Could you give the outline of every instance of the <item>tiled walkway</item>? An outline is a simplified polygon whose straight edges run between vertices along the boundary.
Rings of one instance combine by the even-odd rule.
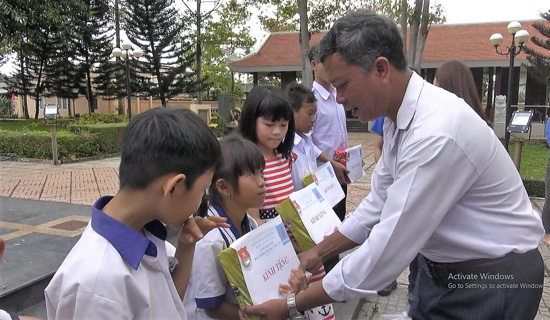
[[[77,204],[91,205],[99,196],[113,194],[118,190],[118,174],[119,158],[108,159],[55,166],[42,162],[20,162],[6,161],[0,162],[0,196]],[[11,242],[49,235],[68,239],[80,234],[89,219],[89,214],[70,214],[57,215],[53,213],[40,217],[38,222],[29,217],[22,219],[13,216],[9,210],[3,210],[4,214],[0,218],[0,235]],[[407,278],[408,270],[405,270],[398,279],[398,289],[387,297],[376,296],[361,300],[356,310],[356,319],[390,319],[407,309]],[[362,144],[364,164],[366,175],[348,187],[348,211],[353,211],[370,191],[370,178],[374,167],[373,158],[374,133],[349,133],[349,145]],[[537,319],[550,319],[550,285],[546,276],[543,296]],[[550,265],[550,249],[541,245],[540,249],[548,269]],[[541,200],[534,200],[534,205],[540,209]]]

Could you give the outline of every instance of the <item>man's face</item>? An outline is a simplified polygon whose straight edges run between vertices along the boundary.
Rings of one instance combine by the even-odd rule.
[[[338,53],[334,53],[326,58],[323,64],[327,77],[330,81],[337,91],[337,102],[342,104],[346,110],[352,110],[353,115],[358,117],[363,122],[376,119],[380,116],[384,115],[384,104],[382,103],[384,94],[380,79],[375,71],[375,65],[371,70],[367,76],[360,67],[346,63]]]

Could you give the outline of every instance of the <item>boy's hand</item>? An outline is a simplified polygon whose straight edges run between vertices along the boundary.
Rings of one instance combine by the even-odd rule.
[[[186,245],[193,245],[201,239],[203,238],[206,233],[215,228],[220,227],[228,228],[231,226],[226,222],[227,218],[223,217],[210,217],[206,218],[196,217],[190,217],[183,225],[179,233],[178,239],[178,243]]]
[[[347,178],[347,176],[349,172],[346,167],[346,166],[339,162],[335,160],[330,160],[331,164],[332,165],[337,178],[341,185],[344,185],[349,183],[349,178]]]
[[[291,269],[291,275],[289,279],[289,285],[283,284],[279,285],[279,293],[284,294],[285,296],[291,293],[296,293],[306,289],[312,276],[312,274],[305,275],[304,271],[299,269]]]

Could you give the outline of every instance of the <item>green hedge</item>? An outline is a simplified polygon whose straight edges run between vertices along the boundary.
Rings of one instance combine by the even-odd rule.
[[[71,126],[70,132],[59,131],[56,133],[58,154],[59,160],[91,157],[112,154],[120,152],[120,143],[123,130],[127,123],[112,123],[108,124],[77,126]],[[52,159],[51,142],[51,133],[42,131],[22,131],[0,130],[0,153],[9,153],[21,158]]]
[[[530,197],[540,197],[544,198],[545,194],[545,181],[537,180],[531,180],[523,179],[523,183],[525,188],[527,192]]]
[[[127,124],[127,122],[123,122],[121,123],[109,123],[105,124],[83,125],[73,125],[69,127],[69,130],[74,133],[79,134],[86,132],[97,135],[101,141],[99,150],[100,154],[111,154],[120,152],[120,145],[122,138],[123,131]]]

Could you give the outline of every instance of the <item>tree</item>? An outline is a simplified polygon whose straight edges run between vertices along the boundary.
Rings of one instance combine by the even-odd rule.
[[[185,92],[193,92],[197,84],[194,73],[190,71],[193,61],[192,57],[186,54],[190,49],[190,45],[182,35],[183,24],[180,17],[173,5],[174,0],[136,0],[128,2],[128,10],[126,14],[126,32],[130,41],[143,49],[143,59],[139,61],[134,60],[137,73],[141,75],[152,75],[153,81],[146,79],[138,79],[144,89],[152,96],[159,98],[163,107],[167,107],[167,100],[172,97]]]
[[[550,55],[546,52],[550,52],[550,26],[548,23],[536,22],[532,24],[534,28],[539,31],[544,38],[540,38],[536,36],[531,37],[531,42],[524,47],[527,54],[527,58],[531,65],[528,70],[542,83],[545,83],[549,89],[550,87]],[[541,17],[545,19],[547,22],[550,21],[550,9],[547,12],[541,13]],[[546,98],[548,100],[548,93]]]
[[[313,83],[313,74],[311,65],[308,56],[310,37],[308,26],[307,11],[307,0],[298,0],[299,11],[300,21],[300,36],[299,38],[300,42],[302,70],[302,82],[307,86],[311,87]]]
[[[207,79],[203,87],[207,93],[207,99],[211,93],[216,92],[240,96],[244,93],[243,88],[235,86],[235,75],[231,70],[228,74],[227,60],[234,59],[244,54],[248,54],[254,43],[254,39],[250,35],[250,27],[245,24],[250,20],[251,14],[247,7],[246,3],[235,0],[229,0],[220,6],[216,19],[206,24],[203,36],[203,74]]]
[[[15,11],[26,17],[26,21],[15,28],[14,34],[17,38],[14,44],[14,49],[19,60],[19,65],[15,75],[13,85],[17,92],[23,95],[26,104],[26,94],[30,94],[35,100],[35,118],[38,118],[41,98],[45,91],[44,79],[48,68],[51,68],[50,61],[67,53],[66,48],[66,40],[63,36],[70,27],[69,23],[73,19],[67,19],[67,15],[78,10],[79,0],[64,1],[46,0],[35,0],[29,1],[15,0],[11,3]]]
[[[196,0],[196,10],[190,9],[192,8],[188,6],[187,1],[183,1],[183,3],[187,9],[184,19],[184,23],[190,23],[190,21],[194,21],[195,31],[195,71],[197,79],[197,103],[202,105],[202,95],[204,80],[205,80],[202,75],[202,59],[203,49],[202,47],[204,39],[202,32],[205,24],[212,18],[212,14],[216,12],[221,4],[221,0],[206,1],[212,3],[212,7],[208,10],[202,12],[202,0]]]

